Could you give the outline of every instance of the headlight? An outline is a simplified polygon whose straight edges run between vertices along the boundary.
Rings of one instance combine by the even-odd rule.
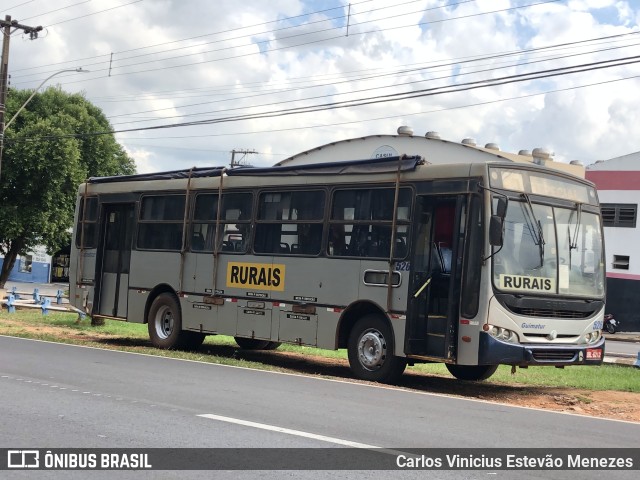
[[[599,330],[586,334],[586,342],[589,344],[594,343],[599,340],[601,333]]]
[[[512,343],[518,343],[519,341],[518,337],[516,333],[510,330],[500,327],[493,326],[488,324],[485,329],[490,335],[500,340]]]

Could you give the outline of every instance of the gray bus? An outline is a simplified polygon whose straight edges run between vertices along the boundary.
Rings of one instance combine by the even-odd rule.
[[[346,348],[352,372],[360,379],[395,383],[408,364],[442,361],[456,378],[479,381],[492,375],[500,364],[524,367],[601,364],[604,353],[602,330],[605,280],[601,218],[594,185],[578,176],[493,151],[435,139],[438,149],[427,155],[388,155],[360,160],[285,163],[270,168],[199,168],[150,174],[90,179],[79,187],[71,259],[71,302],[91,315],[148,324],[149,338],[157,348],[198,348],[207,334],[231,335],[243,349],[276,349],[282,342],[331,349]]]

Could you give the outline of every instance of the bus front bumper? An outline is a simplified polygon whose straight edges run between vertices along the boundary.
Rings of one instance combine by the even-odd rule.
[[[489,365],[504,364],[520,366],[536,365],[545,366],[588,365],[600,365],[603,361],[605,350],[605,341],[603,336],[597,343],[586,345],[571,345],[517,344],[509,343],[499,340],[485,332],[480,332],[478,365]]]

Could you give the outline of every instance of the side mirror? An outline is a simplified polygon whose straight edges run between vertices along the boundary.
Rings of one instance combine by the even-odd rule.
[[[498,217],[503,218],[506,216],[507,206],[507,199],[503,197],[499,197],[497,202],[496,209],[496,214]]]
[[[503,245],[504,223],[504,217],[497,215],[492,215],[490,219],[489,232],[489,241],[491,246],[499,247]]]

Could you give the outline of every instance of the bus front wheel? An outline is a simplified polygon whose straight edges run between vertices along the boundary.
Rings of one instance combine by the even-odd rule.
[[[282,344],[279,342],[240,337],[234,337],[234,339],[240,348],[246,350],[275,350]]]
[[[371,314],[363,317],[357,321],[351,331],[348,342],[348,356],[351,369],[357,378],[384,383],[396,383],[406,367],[406,359],[394,355],[393,335],[390,326],[380,315]]]
[[[148,319],[148,330],[151,341],[154,347],[164,349],[196,349],[203,343],[205,336],[203,333],[182,330],[181,311],[178,299],[173,295],[169,293],[162,293],[155,298],[149,310]]]
[[[460,380],[475,381],[479,381],[486,380],[494,374],[498,367],[498,365],[479,365],[475,366],[446,364],[448,371],[455,377]]]

